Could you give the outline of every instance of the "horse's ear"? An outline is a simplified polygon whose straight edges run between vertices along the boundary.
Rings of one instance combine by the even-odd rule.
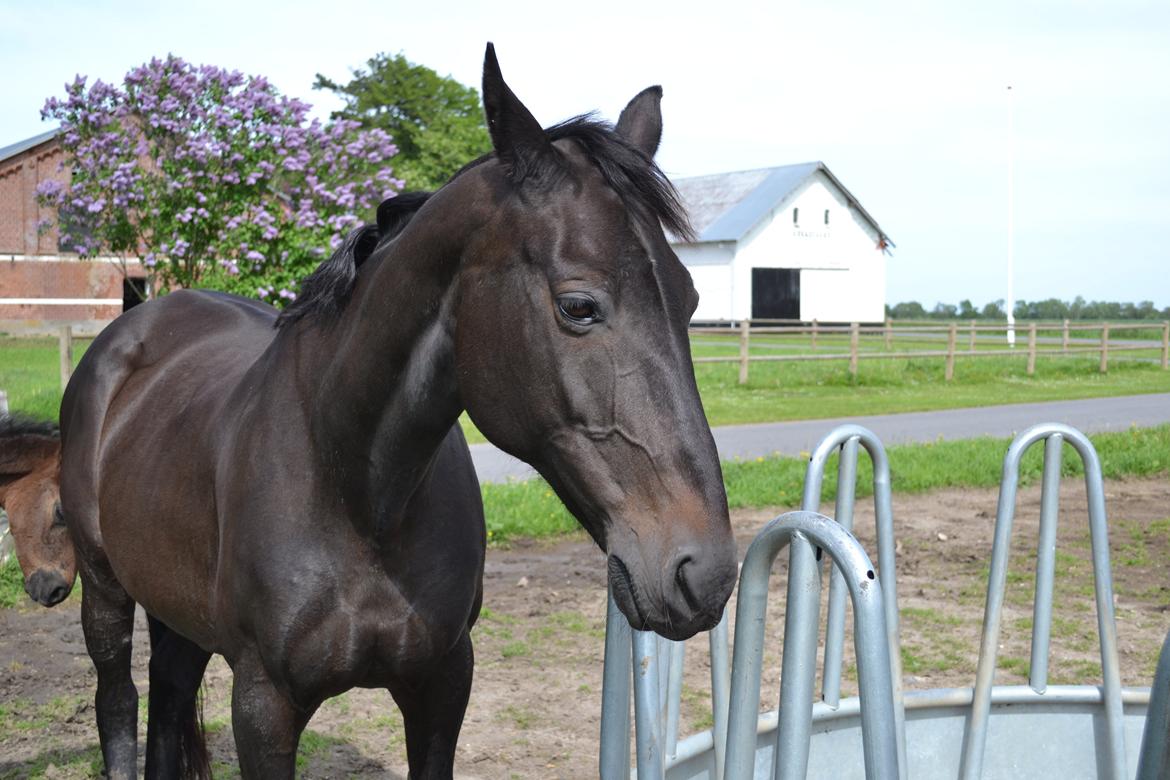
[[[509,174],[513,181],[519,182],[528,176],[539,171],[544,162],[552,158],[552,148],[544,131],[536,120],[503,80],[493,44],[489,42],[486,49],[483,72],[483,99],[488,127],[494,148],[499,158],[509,168]]]
[[[660,105],[663,89],[658,85],[646,88],[631,100],[622,112],[614,130],[648,157],[653,158],[660,143],[662,132],[662,119]]]

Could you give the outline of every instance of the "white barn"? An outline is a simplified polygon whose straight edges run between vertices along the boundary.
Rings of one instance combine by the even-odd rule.
[[[693,320],[794,319],[825,322],[879,322],[885,319],[886,262],[893,242],[822,162],[809,163],[672,180],[688,210],[698,240],[685,243],[671,236],[672,246],[691,274],[701,299]]]

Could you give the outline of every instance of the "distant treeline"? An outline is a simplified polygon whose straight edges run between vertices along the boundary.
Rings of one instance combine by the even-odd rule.
[[[1019,320],[1105,320],[1109,321],[1128,320],[1170,320],[1170,306],[1158,310],[1152,301],[1143,301],[1139,303],[1095,301],[1089,302],[1078,295],[1071,303],[1053,298],[1040,301],[1017,300],[1014,307],[1014,317]],[[886,313],[888,318],[909,320],[932,319],[945,320],[964,319],[987,320],[1006,320],[1006,314],[1003,298],[978,308],[969,300],[962,300],[958,305],[939,303],[929,310],[916,301],[902,302],[892,306],[886,304]]]

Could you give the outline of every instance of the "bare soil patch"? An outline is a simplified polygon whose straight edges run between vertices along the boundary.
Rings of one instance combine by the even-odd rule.
[[[485,584],[485,611],[475,631],[476,677],[456,762],[460,778],[576,778],[596,776],[605,603],[603,556],[582,536],[550,542],[521,542],[489,552]],[[894,496],[905,687],[915,689],[971,685],[974,676],[996,502],[996,491],[950,489],[917,496]],[[32,604],[0,612],[0,778],[83,778],[96,776],[101,767],[91,701],[95,680],[80,631],[77,599],[48,611]],[[1123,683],[1148,687],[1170,619],[1170,478],[1111,482],[1106,486]],[[406,771],[401,718],[386,691],[354,690],[323,705],[302,741],[302,778],[404,778]],[[1062,486],[1051,682],[1100,682],[1084,483],[1069,479]],[[1025,682],[1027,676],[1039,488],[1021,490],[1014,534],[997,683]],[[236,777],[229,708],[231,673],[221,659],[214,659],[206,679],[205,716],[218,777]],[[682,730],[687,733],[709,726],[709,665],[705,641],[695,641],[688,652]],[[774,577],[768,627],[770,654],[765,667],[763,709],[776,706],[783,621],[783,575]],[[736,512],[733,519],[742,550],[769,519],[794,507]],[[876,559],[871,505],[861,502],[857,512],[858,537]],[[141,620],[135,659],[139,690],[146,693],[147,636]],[[856,691],[851,652],[847,650],[846,693]],[[775,567],[782,575],[786,556],[782,553]]]

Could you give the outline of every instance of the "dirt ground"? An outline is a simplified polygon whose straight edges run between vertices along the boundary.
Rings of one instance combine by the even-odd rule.
[[[485,610],[474,634],[477,661],[473,691],[458,750],[456,773],[461,778],[578,778],[596,776],[605,602],[603,557],[583,536],[549,543],[520,543],[489,551],[485,583]],[[971,685],[974,675],[996,501],[992,490],[946,490],[918,496],[895,496],[898,582],[906,688],[915,689]],[[95,680],[79,628],[77,598],[49,611],[30,603],[0,612],[0,778],[79,778],[96,776],[101,767],[91,701]],[[1110,482],[1107,492],[1122,677],[1125,685],[1148,686],[1170,619],[1170,479]],[[355,690],[326,703],[312,720],[301,743],[300,776],[307,778],[404,778],[406,770],[401,718],[386,691]],[[1083,482],[1067,479],[1063,486],[1050,682],[1100,682],[1096,626]],[[1031,621],[1031,597],[1039,489],[1021,490],[1003,624],[997,683],[1026,681]],[[205,718],[217,777],[237,777],[229,718],[231,671],[217,657],[206,676]],[[710,726],[706,641],[695,641],[688,655],[683,701],[683,734]],[[774,577],[768,632],[771,650],[765,666],[763,709],[776,706],[783,609],[783,576]],[[787,507],[735,513],[733,520],[743,550],[759,528]],[[858,537],[876,560],[871,503],[858,504]],[[136,678],[140,692],[146,691],[146,631],[142,620],[136,643]],[[852,661],[847,651],[846,693],[855,689]],[[784,570],[783,552],[775,570]]]

